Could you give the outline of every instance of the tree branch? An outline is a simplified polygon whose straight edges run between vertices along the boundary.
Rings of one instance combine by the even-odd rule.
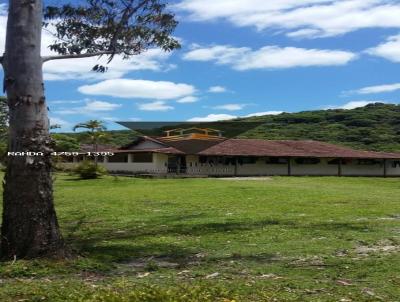
[[[69,59],[80,58],[85,58],[97,56],[108,55],[115,53],[112,51],[104,51],[102,52],[91,53],[79,54],[73,54],[54,56],[46,56],[42,58],[42,61],[43,63],[48,61],[55,60]]]
[[[115,54],[115,50],[116,44],[118,40],[118,34],[124,26],[124,25],[128,23],[130,18],[144,6],[148,3],[148,0],[144,0],[140,2],[137,6],[133,8],[132,6],[135,0],[131,0],[130,4],[128,5],[127,6],[123,12],[122,16],[118,25],[111,39],[110,43],[109,50],[114,52],[110,57],[108,61],[109,64],[112,60]]]

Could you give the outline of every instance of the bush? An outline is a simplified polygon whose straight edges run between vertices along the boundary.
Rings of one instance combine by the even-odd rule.
[[[91,161],[85,160],[87,161],[83,161],[75,168],[74,172],[79,175],[80,179],[95,179],[107,173],[106,169],[100,165],[96,165],[95,161]]]

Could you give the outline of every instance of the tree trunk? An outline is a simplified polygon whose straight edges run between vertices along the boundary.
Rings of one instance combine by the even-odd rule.
[[[43,152],[46,156],[9,156],[4,182],[3,217],[1,231],[1,253],[3,258],[65,257],[64,244],[59,229],[53,201],[50,152],[52,151],[52,143],[49,133],[49,124],[44,94],[42,66],[42,60],[40,52],[41,44],[42,16],[42,0],[10,0],[7,28],[6,48],[3,60],[3,67],[5,76],[4,87],[7,93],[10,117],[9,126],[9,152]]]

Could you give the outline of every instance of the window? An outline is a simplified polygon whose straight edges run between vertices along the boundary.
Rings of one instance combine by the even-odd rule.
[[[224,165],[235,165],[236,163],[236,159],[232,157],[228,157],[224,159]]]
[[[149,163],[153,162],[153,154],[151,153],[137,153],[133,154],[133,162],[136,163]]]
[[[255,158],[257,157],[240,157],[238,161],[240,165],[247,164],[255,164],[257,159]]]
[[[207,157],[205,156],[201,156],[199,157],[199,161],[202,165],[203,164],[207,163]]]
[[[320,159],[318,158],[296,158],[295,161],[296,164],[298,164],[311,165],[320,163]]]
[[[330,160],[327,162],[329,166],[330,165],[339,165],[340,161],[339,159],[334,159]],[[342,160],[341,161],[342,161],[342,164],[346,163]]]
[[[376,165],[381,163],[377,160],[371,159],[359,159],[357,164],[360,165]]]
[[[113,163],[124,163],[128,162],[128,154],[121,153],[117,153],[112,156],[109,156],[108,158],[108,162]]]
[[[268,164],[288,164],[288,160],[287,158],[279,157],[267,157],[265,163]]]
[[[392,167],[395,168],[396,168],[400,167],[400,161],[393,161],[392,163]]]

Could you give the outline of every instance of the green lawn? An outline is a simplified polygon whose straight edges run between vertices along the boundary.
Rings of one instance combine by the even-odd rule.
[[[0,264],[0,301],[166,301],[170,302],[181,301],[237,301],[400,301],[400,180],[371,178],[293,178],[277,177],[261,181],[245,181],[214,179],[152,180],[107,177],[99,180],[79,181],[70,176],[58,175],[55,185],[55,199],[60,223],[65,239],[75,252],[76,258],[64,262],[46,261],[21,261]]]

